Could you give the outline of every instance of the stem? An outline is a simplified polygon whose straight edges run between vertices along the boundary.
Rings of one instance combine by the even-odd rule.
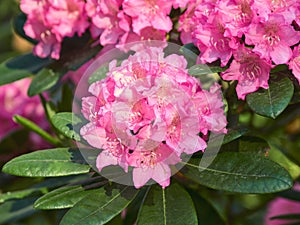
[[[17,115],[16,114],[13,118],[14,122],[15,122],[30,130],[34,132],[43,138],[43,139],[52,144],[55,146],[62,146],[61,141],[57,139],[45,131],[36,124],[33,122],[21,116]]]

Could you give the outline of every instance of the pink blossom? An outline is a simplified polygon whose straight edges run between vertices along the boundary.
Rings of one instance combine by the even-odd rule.
[[[95,0],[88,0],[86,4],[86,10],[89,16],[92,20],[93,25],[91,30],[93,37],[97,37],[100,33],[100,44],[104,46],[108,44],[116,44],[119,38],[125,31],[119,26],[119,22],[123,19],[118,17],[119,9],[121,5],[121,1],[115,0],[111,1],[103,0],[99,1]],[[125,19],[127,18],[122,18]]]
[[[166,0],[124,0],[123,5],[123,9],[126,14],[132,17],[132,25],[134,33],[140,34],[140,32],[143,28],[151,26],[156,29],[161,30],[168,32],[172,29],[172,22],[168,15],[170,13],[172,5],[172,1]]]
[[[229,68],[221,74],[223,79],[228,80],[238,80],[238,84],[236,88],[237,94],[240,99],[244,99],[247,94],[254,92],[260,87],[267,89],[268,87],[268,82],[270,70],[272,66],[270,61],[263,59],[261,59],[259,55],[244,47],[240,47],[234,54],[234,59],[231,64]]]
[[[45,1],[37,0],[22,0],[20,6],[23,12],[27,14],[27,20],[24,27],[25,34],[39,42],[34,48],[33,52],[38,56],[44,58],[49,56],[55,59],[59,59],[60,55],[61,44],[64,37],[71,37],[77,34],[81,36],[85,31],[89,25],[88,19],[84,9],[85,2],[82,0],[60,0],[56,1],[44,0]]]
[[[300,214],[300,203],[299,201],[295,201],[283,198],[277,198],[271,202],[268,206],[267,212],[265,218],[265,225],[276,225],[291,224],[296,222],[300,222],[297,220],[290,220],[276,219],[272,219],[270,218],[282,215],[296,214]],[[300,191],[300,187],[297,183],[294,187],[295,192],[296,191]]]
[[[283,16],[279,14],[271,14],[266,22],[261,21],[257,23],[252,23],[249,28],[249,30],[246,34],[246,43],[250,45],[255,45],[253,51],[259,53],[262,57],[267,59],[271,58],[275,64],[283,64],[288,62],[292,55],[292,49],[289,47],[298,43],[300,39],[300,33],[294,30],[291,25],[287,24]]]
[[[298,46],[296,46],[293,51],[293,55],[291,61],[289,63],[289,67],[292,71],[294,75],[297,79],[299,82],[300,84],[300,47]]]
[[[231,35],[241,38],[244,33],[248,30],[248,26],[250,25],[256,14],[256,13],[251,7],[253,1],[245,0],[229,0],[225,1],[220,1],[217,7],[218,7],[218,11],[221,19],[224,24],[224,27],[229,30]],[[224,36],[226,36],[226,30]]]
[[[45,15],[47,25],[48,23],[51,27],[51,33],[58,34],[63,37],[72,37],[76,32],[80,37],[84,33],[89,24],[87,20],[87,16],[84,9],[85,3],[83,0],[58,0],[54,1],[49,1],[49,7]]]
[[[7,84],[0,87],[0,103],[1,111],[0,118],[1,122],[0,137],[1,139],[10,133],[20,128],[17,124],[13,122],[12,117],[15,115],[20,115],[36,123],[44,129],[49,128],[47,123],[42,105],[40,102],[39,97],[36,96],[31,98],[27,96],[27,91],[31,81],[28,77],[27,79],[20,80],[13,83]],[[33,148],[36,149],[47,146],[40,137],[34,134],[30,134],[30,138],[34,146]]]
[[[202,131],[211,131],[226,132],[224,118],[222,98],[217,94],[210,102],[210,92],[213,96],[217,90],[206,91],[202,90],[199,81],[189,76],[186,69],[187,63],[184,57],[172,54],[165,57],[162,48],[150,47],[138,51],[122,62],[118,67],[115,61],[110,63],[106,79],[93,83],[88,90],[93,95],[82,98],[82,113],[89,123],[82,127],[80,132],[84,139],[92,146],[103,150],[97,157],[97,167],[99,171],[110,165],[120,165],[127,173],[129,167],[133,167],[133,180],[135,187],[139,188],[152,179],[164,187],[169,186],[171,171],[169,166],[180,162],[182,153],[190,154],[206,148],[206,142],[198,135]],[[210,112],[206,114],[206,118],[201,118],[202,114],[197,110],[203,102],[196,96],[207,93],[207,105],[211,102],[216,105],[210,108]],[[212,128],[217,118],[209,117],[220,117],[219,121],[224,121],[218,127]],[[200,121],[207,121],[203,125]]]
[[[221,60],[221,66],[225,66],[228,62],[232,55],[233,50],[237,48],[238,44],[237,38],[234,37],[227,32],[227,34],[225,37],[225,32],[226,30],[224,24],[216,14],[213,18],[211,23],[199,24],[196,28],[194,35],[196,42],[197,47],[200,49],[201,53],[200,58],[203,63],[210,63],[219,59]]]

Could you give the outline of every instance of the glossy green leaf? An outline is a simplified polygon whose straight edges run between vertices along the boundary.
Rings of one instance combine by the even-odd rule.
[[[211,188],[230,192],[243,193],[268,193],[277,192],[291,188],[293,184],[293,182],[288,172],[276,163],[264,157],[251,153],[244,153],[228,152],[218,154],[210,165],[205,166],[205,161],[211,162],[214,156],[207,156],[207,158],[202,158],[200,163],[199,159],[191,159],[186,165],[182,172],[184,175],[198,183]]]
[[[4,203],[0,205],[0,224],[5,224],[9,222],[12,222],[17,220],[31,215],[36,212],[33,207],[33,204],[36,199],[37,198],[28,198],[26,199],[10,201]]]
[[[36,177],[43,177],[64,176],[69,175],[80,174],[89,172],[90,167],[87,165],[81,163],[85,162],[81,155],[80,151],[78,149],[60,148],[52,149],[42,150],[22,155],[12,160],[5,164],[3,168],[3,172],[19,176]]]
[[[75,204],[88,195],[94,193],[94,194],[98,192],[99,191],[94,189],[92,190],[86,190],[81,186],[77,185],[75,186],[68,186],[57,189],[46,194],[40,198],[35,202],[34,207],[38,209],[59,209],[70,208],[74,206]]]
[[[22,55],[6,61],[0,64],[0,85],[2,85],[10,83],[30,76],[38,71],[43,67],[51,63],[51,60],[47,59],[43,59],[36,57],[32,54],[28,54]]]
[[[147,195],[143,205],[138,216],[137,223],[139,225],[145,225],[143,224],[152,225],[196,225],[198,224],[196,211],[192,200],[189,194],[179,184],[173,183],[165,189],[163,189],[158,185],[153,185]]]
[[[79,117],[72,113],[68,112],[61,112],[63,113],[58,113],[52,116],[51,121],[54,127],[59,131],[65,136],[69,138],[73,139],[77,141],[80,141],[80,136],[78,132],[74,129],[74,126],[81,122],[81,120]]]
[[[58,81],[61,75],[60,73],[56,72],[52,71],[54,70],[43,68],[33,79],[28,90],[28,95],[31,96],[33,96],[42,93],[42,92],[47,90],[54,86]]]
[[[188,71],[190,75],[194,76],[198,76],[207,74],[214,73],[224,72],[227,68],[217,67],[208,67],[207,65],[197,64],[199,65],[195,65],[191,67]]]
[[[98,192],[89,195],[84,198],[80,201],[72,208],[66,213],[61,222],[60,225],[101,225],[106,223],[112,219],[122,211],[134,198],[138,191],[132,187],[128,186],[116,185],[116,187],[106,186],[99,189],[98,188]]]
[[[255,92],[248,95],[246,99],[248,104],[252,110],[258,114],[275,119],[288,105],[293,96],[294,88],[293,84],[289,78],[281,75],[283,77],[274,78],[270,80],[268,89],[262,89],[262,88]]]

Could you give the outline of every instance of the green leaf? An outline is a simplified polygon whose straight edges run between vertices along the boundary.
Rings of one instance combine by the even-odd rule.
[[[51,63],[51,59],[43,59],[36,57],[32,54],[25,54],[27,55],[22,55],[6,61],[0,64],[0,85],[8,84],[21,79],[28,77],[37,72],[42,68],[47,65]]]
[[[9,192],[1,194],[0,195],[0,203],[2,203],[8,200],[15,199],[21,199],[28,196],[33,193],[38,191],[37,189],[33,189],[29,188],[31,189],[21,190],[22,191]]]
[[[44,139],[50,143],[56,146],[57,146],[61,145],[60,141],[56,139],[33,122],[21,116],[17,115],[16,114],[13,118],[14,122],[15,122],[34,132],[41,136]]]
[[[79,174],[88,173],[90,168],[88,165],[80,164],[85,162],[80,153],[79,149],[59,148],[54,149],[42,150],[19,156],[20,157],[15,158],[4,165],[3,172],[19,176],[34,177],[45,177],[62,176]]]
[[[33,79],[28,90],[28,95],[31,96],[33,96],[42,93],[42,92],[47,90],[54,86],[58,81],[61,75],[60,73],[56,72],[55,72],[51,69],[47,69],[45,68],[41,70]]]
[[[199,65],[195,65],[191,67],[188,71],[190,75],[194,76],[207,75],[205,74],[215,73],[224,72],[227,68],[223,67],[225,68],[219,67],[208,67],[207,65],[197,64]]]
[[[223,220],[221,216],[218,212],[207,200],[202,197],[197,193],[191,190],[189,190],[189,192],[193,200],[197,213],[199,225],[224,225],[226,224]]]
[[[214,189],[228,191],[228,192],[245,193],[269,193],[276,192],[292,188],[293,182],[288,172],[276,163],[264,157],[251,153],[244,153],[228,152],[219,154],[214,159],[214,156],[207,156],[200,161],[196,159],[191,159],[186,165],[182,172],[186,176],[191,179],[200,184]],[[204,165],[206,160],[209,162],[213,161],[208,167]]]
[[[270,150],[270,147],[268,143],[263,139],[258,137],[250,136],[244,136],[239,139],[239,151],[242,152],[249,152],[263,155],[267,154],[265,153]]]
[[[10,201],[4,203],[0,205],[0,216],[1,214],[0,220],[0,224],[5,224],[9,222],[12,222],[17,220],[28,216],[36,212],[33,207],[33,204],[36,199],[37,198],[28,198],[26,199]]]
[[[241,127],[240,128],[232,129],[228,129],[228,131],[226,135],[225,135],[223,140],[223,144],[226,144],[235,140],[239,138],[249,131],[245,128]]]
[[[99,68],[89,77],[88,82],[90,84],[91,84],[97,81],[101,80],[105,78],[108,71],[108,66],[106,65],[104,65]]]
[[[20,34],[20,36],[33,44],[36,44],[39,43],[35,40],[26,35],[24,30],[24,26],[27,19],[27,18],[26,14],[22,13],[20,13],[20,14],[16,16],[13,22],[14,29],[19,36]]]
[[[128,186],[116,185],[116,187],[106,186],[99,189],[98,188],[98,192],[89,195],[84,198],[80,201],[72,208],[66,213],[61,222],[60,225],[101,225],[106,223],[112,219],[122,211],[134,198],[138,191],[132,187]]]
[[[268,89],[263,89],[261,88],[256,92],[247,95],[246,99],[248,104],[253,111],[260,115],[268,117],[275,119],[288,105],[293,96],[294,90],[294,86],[290,79],[284,76],[280,77],[276,77],[276,75],[273,75],[273,78],[270,80]]]
[[[152,225],[196,225],[198,224],[196,211],[192,200],[190,196],[180,185],[174,183],[164,189],[157,185],[153,185],[147,195],[143,205],[138,216],[137,223],[139,225],[145,225],[143,224]]]
[[[85,175],[78,175],[76,176],[68,176],[53,178],[48,179],[40,183],[36,184],[29,188],[25,190],[16,191],[0,194],[0,203],[2,203],[9,200],[16,199],[21,199],[37,193],[40,192],[46,192],[44,191],[50,188],[53,188],[61,186],[71,182],[75,182],[82,181],[82,179],[87,178],[89,178]]]
[[[282,220],[293,220],[297,219],[300,220],[300,214],[283,214],[281,215],[276,216],[269,218],[272,220],[279,220],[277,219]]]
[[[85,190],[82,186],[76,185],[78,186],[68,186],[60,188],[46,194],[40,198],[34,203],[34,207],[38,209],[61,209],[70,208],[72,207],[78,202],[85,197],[90,194],[95,194],[99,191],[94,189],[92,190]]]
[[[77,141],[81,141],[79,140],[81,139],[79,134],[74,128],[74,126],[80,123],[81,123],[81,119],[79,117],[72,113],[68,112],[61,112],[63,113],[58,113],[52,116],[51,121],[54,127],[65,136],[69,138],[73,139]]]

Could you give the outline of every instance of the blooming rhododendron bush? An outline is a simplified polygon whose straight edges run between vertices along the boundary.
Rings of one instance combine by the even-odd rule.
[[[295,0],[272,1],[268,0],[181,0],[20,0],[20,14],[12,19],[14,33],[32,45],[32,52],[5,59],[0,65],[0,95],[1,103],[0,150],[2,171],[0,175],[0,224],[23,224],[98,225],[102,224],[177,225],[227,225],[300,224],[298,183],[300,174],[300,2]]]

